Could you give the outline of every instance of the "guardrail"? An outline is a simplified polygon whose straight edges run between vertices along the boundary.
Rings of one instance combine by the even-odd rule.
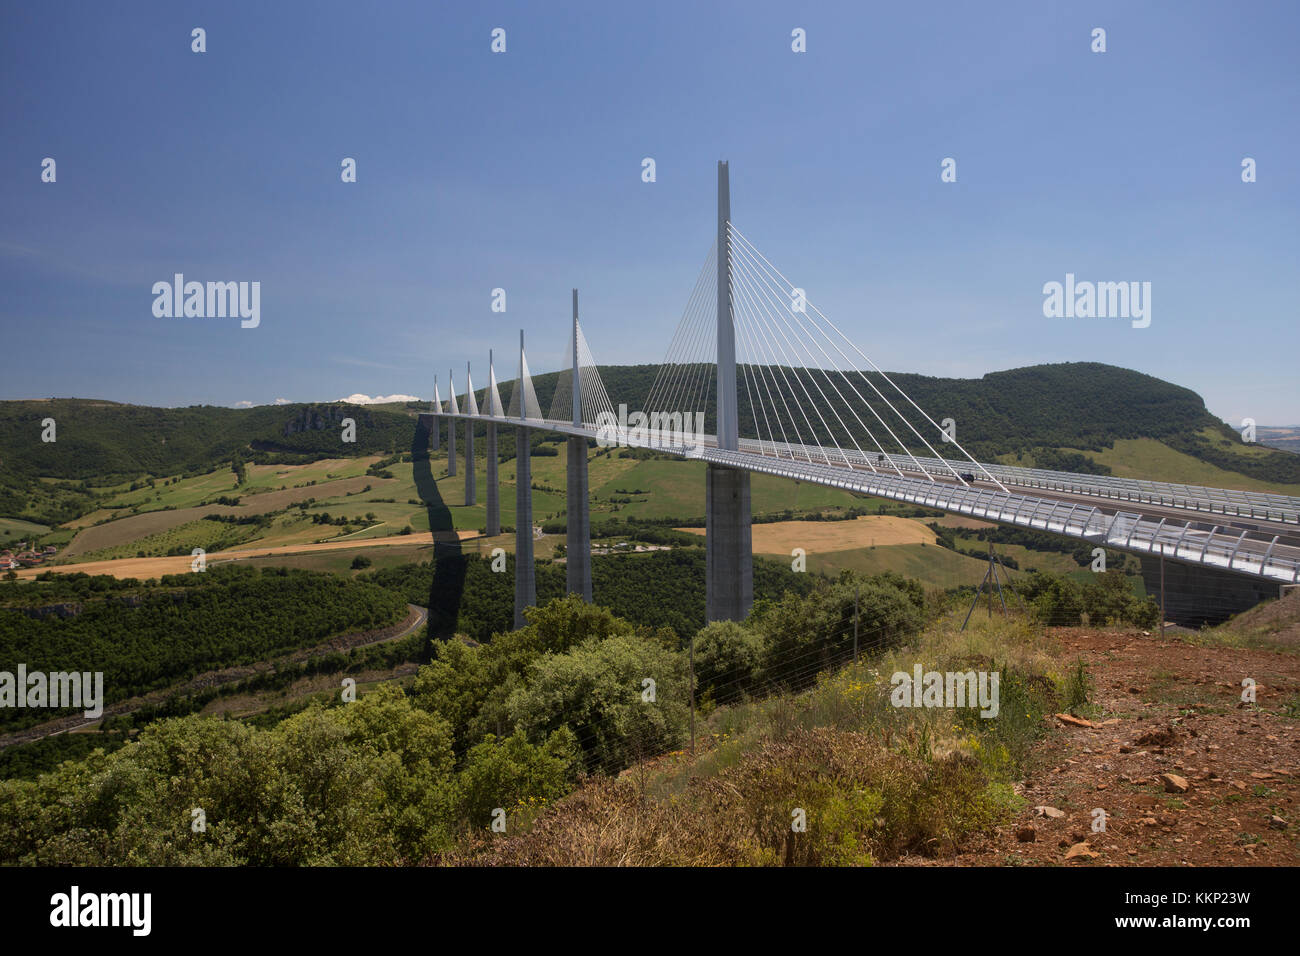
[[[1056,533],[1139,554],[1164,555],[1172,559],[1287,583],[1300,583],[1300,559],[1275,553],[1278,537],[1252,537],[1248,531],[1228,532],[1215,524],[1208,531],[1192,522],[1154,521],[1132,512],[1105,513],[1098,507],[988,489],[848,469],[805,461],[799,462],[741,451],[735,452],[708,449],[700,456],[713,463],[824,485],[1017,526]]]
[[[1001,483],[1214,514],[1280,522],[1300,525],[1300,497],[1100,475],[1088,475],[981,462],[980,466]],[[972,473],[978,481],[984,479],[984,474],[968,461],[946,460],[928,456],[864,454],[855,449],[839,449],[747,439],[741,439],[741,450],[767,456],[818,463],[839,462],[884,471],[898,471],[952,478],[953,474]]]

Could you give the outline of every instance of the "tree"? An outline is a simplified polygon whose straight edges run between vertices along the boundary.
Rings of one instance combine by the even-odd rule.
[[[753,689],[758,678],[764,655],[765,643],[762,635],[738,623],[729,621],[717,621],[709,624],[695,635],[694,662],[696,680],[699,693],[709,693],[715,703],[726,703]]]
[[[536,742],[562,727],[569,727],[581,742],[589,769],[617,770],[627,766],[634,756],[632,742],[648,753],[659,753],[674,748],[684,736],[689,719],[688,698],[682,656],[638,635],[622,634],[602,640],[592,639],[563,654],[548,654],[533,662],[525,676],[526,683],[511,694],[506,705],[510,718]]]

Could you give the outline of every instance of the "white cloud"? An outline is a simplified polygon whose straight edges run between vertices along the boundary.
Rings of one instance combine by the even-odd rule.
[[[245,400],[236,402],[233,407],[238,408],[249,408],[253,407],[253,403]]]
[[[283,398],[276,398],[273,404],[278,405],[283,405],[291,403],[289,399]]]
[[[371,396],[355,393],[349,396],[336,400],[339,402],[360,405],[401,402],[417,402],[422,400],[417,396],[398,394],[387,396]]]

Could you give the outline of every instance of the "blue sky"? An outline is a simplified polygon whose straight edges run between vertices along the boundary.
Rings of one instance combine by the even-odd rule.
[[[80,396],[162,405],[328,400],[353,393],[431,395],[433,375],[472,361],[481,385],[489,347],[511,357],[523,326],[533,370],[556,368],[563,356],[571,286],[580,287],[585,334],[601,363],[659,362],[714,236],[716,160],[730,160],[733,222],[882,368],[965,377],[1032,363],[1089,360],[1125,365],[1196,389],[1220,417],[1299,424],[1297,292],[1300,256],[1300,75],[1294,54],[1300,10],[1294,3],[1041,3],[993,4],[729,3],[171,3],[7,5],[0,14],[0,288],[0,398]],[[243,330],[236,319],[154,318],[152,284],[180,272],[190,279],[260,281],[261,326]],[[1045,319],[1042,286],[1070,272],[1082,280],[1152,282],[1152,325],[1139,330],[1123,319]],[[341,158],[357,159],[357,183],[340,182]],[[190,52],[192,27],[207,29],[207,53]],[[957,183],[939,181],[942,158],[957,159]],[[1107,29],[1107,53],[1090,52],[1092,28]],[[492,288],[507,289],[507,313],[490,311]],[[492,28],[506,29],[507,53],[490,52]],[[41,160],[56,158],[57,183],[41,183]],[[1241,183],[1240,162],[1255,158],[1259,181]],[[792,28],[807,30],[807,53],[790,51]],[[655,158],[657,182],[641,182],[641,160]]]

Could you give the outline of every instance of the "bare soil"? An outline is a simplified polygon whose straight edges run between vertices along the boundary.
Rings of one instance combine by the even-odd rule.
[[[1029,804],[1014,822],[955,857],[943,859],[903,858],[899,865],[1140,865],[1145,866],[1300,865],[1300,713],[1300,657],[1273,649],[1205,646],[1164,635],[1070,629],[1057,632],[1068,655],[1088,661],[1095,684],[1087,727],[1053,718],[1054,728],[1039,745],[1030,772],[1016,789]],[[1244,677],[1256,681],[1256,703],[1242,702]],[[1105,831],[1093,829],[1097,808],[1105,811]],[[1258,609],[1261,616],[1276,612],[1276,604]],[[1063,812],[1059,818],[1037,807]],[[1164,773],[1181,778],[1165,783]]]

